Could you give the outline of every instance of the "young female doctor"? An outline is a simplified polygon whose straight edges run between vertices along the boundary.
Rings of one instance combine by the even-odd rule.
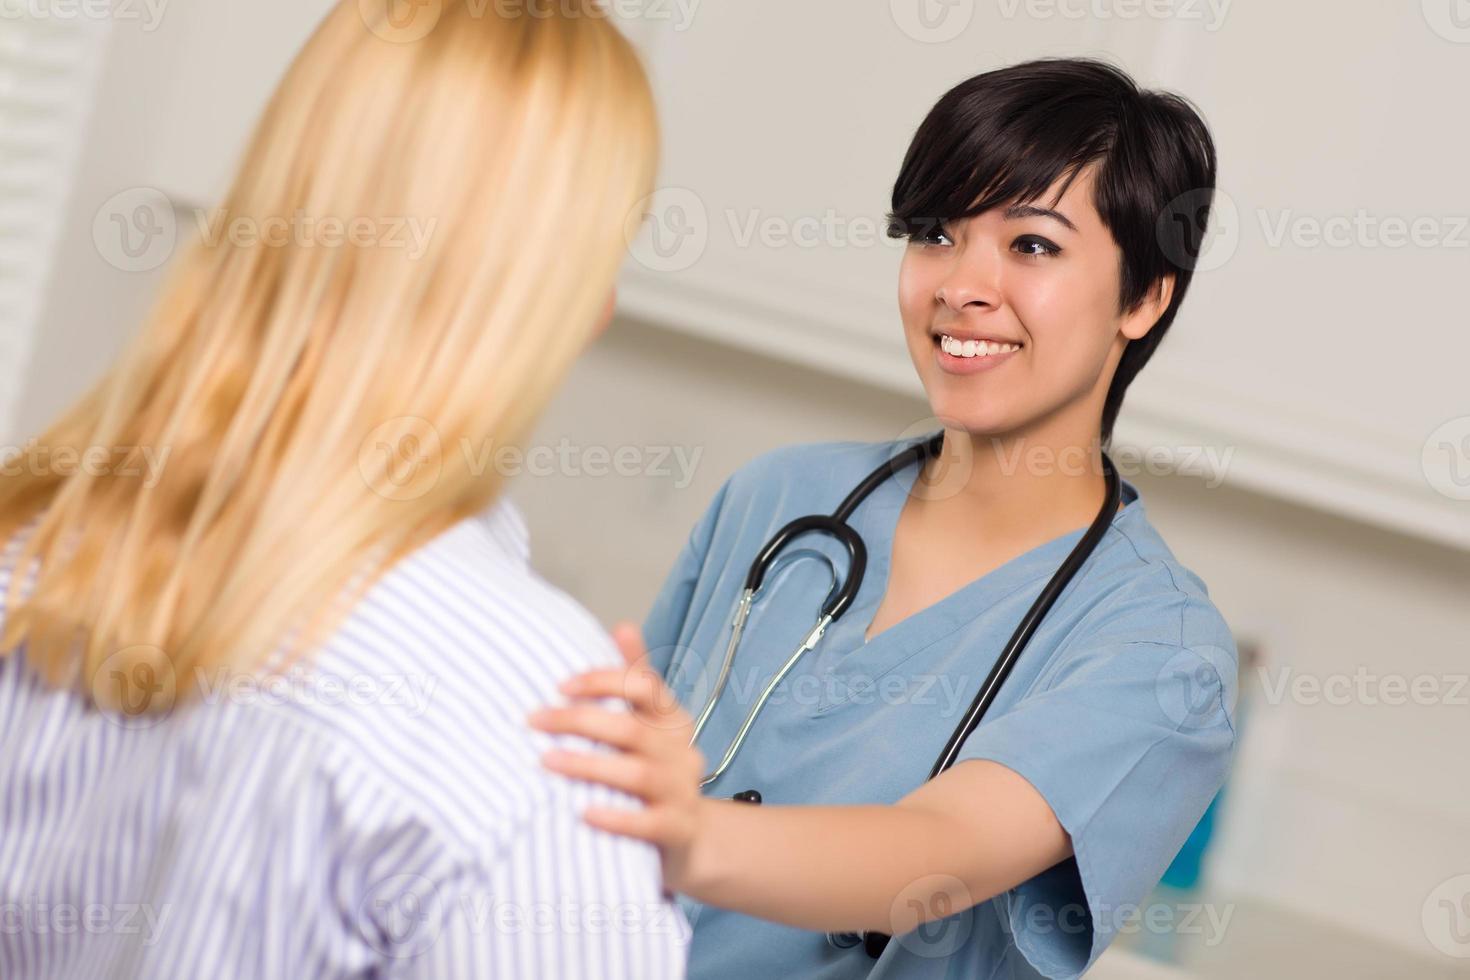
[[[1128,480],[1114,499],[1104,456],[1125,391],[1172,324],[1190,281],[1215,180],[1215,152],[1206,125],[1180,97],[1141,90],[1119,69],[1089,60],[1040,60],[979,75],[946,94],[919,128],[893,190],[893,234],[908,237],[898,291],[907,343],[943,438],[804,446],[767,453],[731,476],[695,529],[642,629],[619,628],[628,670],[586,673],[561,688],[573,701],[534,714],[535,727],[590,737],[616,752],[548,754],[549,768],[635,793],[649,803],[642,813],[587,811],[591,824],[660,846],[666,879],[692,923],[690,977],[1073,977],[1085,972],[1148,894],[1223,782],[1234,747],[1235,645],[1203,582],[1173,557]],[[850,551],[830,535],[802,535],[768,568],[723,686],[719,677],[750,564],[768,540],[797,516],[831,513],[862,479],[906,447],[934,447],[878,483],[847,520],[866,544],[867,573],[850,604],[772,690],[741,741],[741,727],[848,570]],[[934,779],[930,769],[1024,615],[1096,519],[1101,539],[1042,620],[984,717]],[[696,720],[714,691],[724,692],[690,746]],[[623,697],[634,712],[608,712],[598,698]],[[715,779],[706,778],[737,741],[739,750]]]

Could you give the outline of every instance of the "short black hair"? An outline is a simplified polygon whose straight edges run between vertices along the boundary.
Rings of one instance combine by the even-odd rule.
[[[1173,93],[1141,89],[1125,71],[1107,62],[1086,58],[1043,58],[989,71],[959,84],[940,99],[916,132],[894,185],[888,234],[896,238],[927,234],[940,222],[972,217],[999,205],[1034,200],[1065,175],[1067,187],[1088,164],[1098,163],[1093,204],[1121,250],[1119,312],[1131,311],[1170,273],[1176,278],[1171,304],[1145,337],[1127,344],[1107,396],[1101,422],[1102,443],[1108,445],[1126,389],[1162,341],[1186,293],[1199,255],[1215,190],[1216,150],[1208,128],[1191,102]]]

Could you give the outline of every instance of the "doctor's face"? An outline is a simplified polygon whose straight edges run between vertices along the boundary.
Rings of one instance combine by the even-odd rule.
[[[1015,203],[929,230],[916,228],[919,236],[907,246],[900,274],[900,305],[908,347],[937,418],[975,434],[1001,435],[1035,431],[1049,420],[1065,417],[1064,432],[1095,439],[1108,386],[1127,340],[1142,336],[1158,317],[1146,310],[1127,318],[1118,311],[1122,252],[1093,206],[1093,168],[1087,168],[1058,200],[1059,182],[1037,201]]]

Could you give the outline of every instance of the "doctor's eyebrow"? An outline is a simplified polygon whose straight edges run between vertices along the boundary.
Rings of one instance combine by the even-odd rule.
[[[1008,220],[1030,217],[1049,217],[1059,222],[1072,231],[1077,232],[1075,224],[1062,213],[1051,209],[1028,204],[1013,204],[1005,209],[1003,216]]]

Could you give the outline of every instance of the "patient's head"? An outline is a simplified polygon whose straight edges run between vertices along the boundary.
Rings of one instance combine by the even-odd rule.
[[[492,500],[500,485],[486,451],[521,439],[575,357],[603,322],[626,232],[653,180],[657,137],[651,94],[634,51],[592,0],[528,7],[441,0],[421,32],[389,19],[401,6],[343,0],[319,26],[273,93],[211,227],[220,228],[184,253],[139,337],[110,375],[39,439],[50,445],[146,446],[168,454],[155,487],[125,475],[30,473],[0,478],[0,532],[6,537],[40,513],[26,553],[43,561],[32,600],[9,608],[3,648],[28,643],[28,658],[61,684],[75,667],[73,645],[83,641],[82,685],[101,660],[123,648],[160,649],[180,675],[193,664],[258,662],[288,629],[310,622],[371,560],[381,566]]]

